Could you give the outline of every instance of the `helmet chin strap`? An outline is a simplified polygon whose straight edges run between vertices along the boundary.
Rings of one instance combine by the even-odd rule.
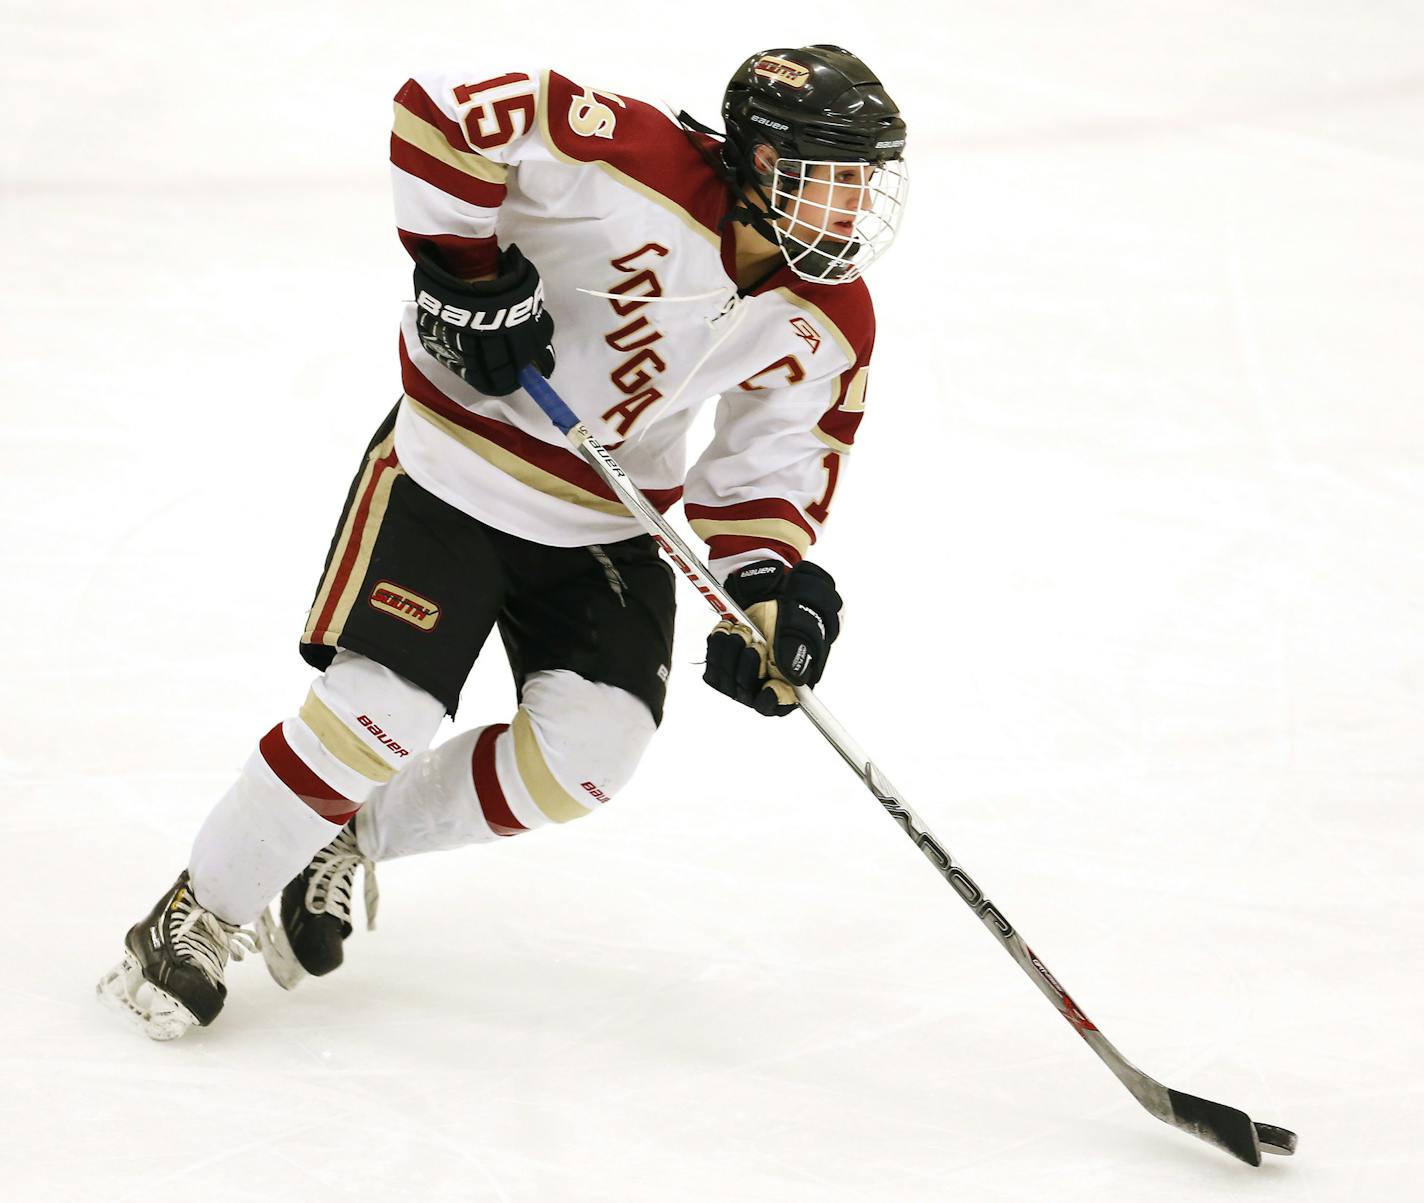
[[[678,121],[685,128],[717,139],[722,145],[722,156],[705,158],[716,167],[729,188],[741,200],[731,208],[724,219],[724,223],[735,223],[749,226],[769,242],[779,246],[779,240],[771,218],[772,202],[758,179],[751,163],[743,163],[741,171],[730,157],[738,151],[733,143],[722,134],[710,128],[693,117],[684,110],[678,113]],[[746,199],[743,178],[748,178],[762,205],[759,209]]]
[[[744,199],[742,203],[731,208],[726,216],[725,221],[744,225],[751,228],[768,242],[779,247],[780,243],[777,232],[771,220],[769,201],[761,187],[753,184],[761,199],[768,204],[766,208],[759,208]]]

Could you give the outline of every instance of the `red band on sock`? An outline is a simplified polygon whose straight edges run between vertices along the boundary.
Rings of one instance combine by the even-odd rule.
[[[303,802],[317,813],[337,826],[342,826],[360,809],[359,804],[341,794],[314,773],[308,765],[298,757],[286,740],[280,723],[262,738],[259,747],[264,760],[282,782]]]
[[[496,724],[485,728],[480,734],[472,754],[472,771],[475,790],[486,821],[495,833],[502,836],[512,836],[527,830],[517,819],[508,805],[497,776],[495,758],[495,744],[499,735],[508,730],[508,724]]]

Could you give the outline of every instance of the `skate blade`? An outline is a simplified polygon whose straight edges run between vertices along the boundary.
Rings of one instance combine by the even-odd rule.
[[[103,975],[95,988],[100,1002],[122,1014],[148,1037],[156,1041],[168,1041],[179,1038],[193,1026],[199,1026],[196,1018],[181,1002],[143,977],[140,966],[131,952],[126,951],[120,963]]]
[[[258,948],[273,980],[285,990],[294,989],[308,974],[297,959],[281,926],[273,919],[269,910],[264,910],[259,917],[255,926]]]

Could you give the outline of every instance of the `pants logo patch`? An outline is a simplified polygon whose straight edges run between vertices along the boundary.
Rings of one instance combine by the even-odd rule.
[[[369,598],[370,605],[378,610],[390,614],[423,630],[432,630],[437,625],[441,613],[439,605],[388,581],[381,581],[376,584]]]

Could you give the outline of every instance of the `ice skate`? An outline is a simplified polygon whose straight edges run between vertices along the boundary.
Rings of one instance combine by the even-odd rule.
[[[374,927],[378,896],[373,863],[357,846],[354,819],[343,827],[335,839],[316,854],[307,868],[286,886],[277,902],[277,919],[266,909],[257,921],[257,943],[273,979],[285,989],[293,989],[305,976],[323,976],[342,965],[344,941],[352,932],[352,904],[356,869],[364,869],[364,899],[368,931]]]
[[[230,954],[239,960],[256,946],[251,933],[225,922],[195,901],[186,869],[149,914],[126,934],[124,958],[102,977],[96,988],[100,1001],[124,1014],[152,1039],[165,1041],[181,1037],[191,1026],[208,1026],[222,1010],[226,995],[224,971]]]

